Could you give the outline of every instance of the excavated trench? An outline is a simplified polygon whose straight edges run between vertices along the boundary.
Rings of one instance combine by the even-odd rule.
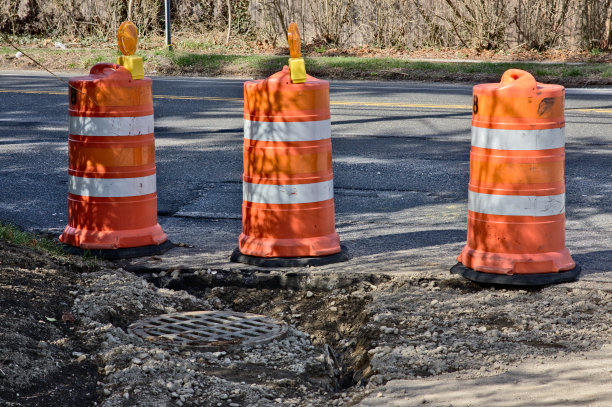
[[[374,347],[381,331],[369,324],[371,315],[368,306],[373,300],[368,293],[375,289],[377,284],[390,279],[384,276],[364,275],[348,278],[329,275],[314,277],[305,273],[271,273],[248,270],[214,271],[209,270],[196,272],[148,273],[142,277],[160,288],[182,290],[208,301],[215,309],[262,314],[285,322],[308,334],[313,345],[322,348],[334,366],[332,391],[339,392],[355,386],[365,386],[372,373],[368,351]]]

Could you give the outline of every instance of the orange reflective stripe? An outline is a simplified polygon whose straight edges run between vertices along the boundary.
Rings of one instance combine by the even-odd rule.
[[[83,196],[69,194],[68,198],[69,218],[69,226],[78,227],[85,230],[94,229],[102,231],[122,230],[126,230],[151,226],[157,224],[157,194],[153,193],[147,195],[118,198],[83,197]]]
[[[302,204],[280,205],[274,206],[243,201],[243,215],[249,232],[249,236],[266,238],[270,237],[285,238],[306,238],[335,233],[334,220],[334,205],[333,198],[325,201],[317,202],[317,205],[309,204]]]
[[[565,218],[563,214],[541,217],[496,215],[484,214],[468,211],[468,245],[475,250],[486,250],[497,253],[544,253],[563,249],[565,244]],[[513,238],[519,234],[520,239]]]
[[[472,147],[470,157],[470,180],[469,187],[471,191],[488,194],[515,195],[532,195],[537,196],[556,195],[565,192],[564,173],[564,148],[544,150],[500,150]]]
[[[497,159],[487,159],[479,160],[480,156],[472,155],[470,163],[470,184],[488,184],[492,183],[513,184],[511,183],[526,184],[564,182],[564,161],[562,157],[560,160],[545,162],[532,160],[532,162],[516,162],[511,160]]]
[[[324,140],[301,142],[264,142],[245,139],[244,148],[244,180],[248,182],[261,183],[275,183],[290,184],[293,180],[297,183],[326,181],[333,178],[331,142],[329,139]],[[319,180],[313,179],[320,176]]]
[[[135,167],[142,166],[144,170],[155,169],[155,146],[151,144],[138,147],[128,147],[96,148],[88,146],[82,147],[73,143],[69,145],[69,163],[70,169],[77,171],[83,171],[102,172],[107,171],[111,168],[121,169],[123,167]]]

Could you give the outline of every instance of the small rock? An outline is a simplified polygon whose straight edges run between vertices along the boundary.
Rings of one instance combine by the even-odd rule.
[[[314,295],[313,292],[309,291],[307,291],[306,296],[308,298],[310,298]]]
[[[132,359],[132,363],[138,365],[142,364],[142,360],[141,359],[136,357]]]

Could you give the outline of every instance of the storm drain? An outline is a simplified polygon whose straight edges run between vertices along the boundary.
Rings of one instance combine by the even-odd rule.
[[[278,321],[263,315],[225,311],[196,311],[192,312],[165,314],[137,321],[128,327],[128,331],[148,341],[164,346],[192,347],[204,351],[230,350],[231,348],[246,345],[262,344],[285,336],[288,328],[286,323]]]

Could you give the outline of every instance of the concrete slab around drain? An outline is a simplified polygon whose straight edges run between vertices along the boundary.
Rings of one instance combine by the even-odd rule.
[[[393,380],[378,388],[358,405],[362,407],[408,407],[412,406],[449,407],[489,406],[494,407],[587,407],[609,407],[612,403],[612,345],[605,345],[602,349],[578,355],[574,355],[557,360],[535,361],[528,362],[499,375],[466,380],[450,377],[434,380]]]

